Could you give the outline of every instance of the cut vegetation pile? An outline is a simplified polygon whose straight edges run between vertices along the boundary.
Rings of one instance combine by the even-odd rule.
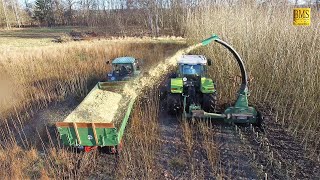
[[[116,115],[119,110],[120,104],[121,98],[122,100],[122,95],[120,94],[104,90],[99,89],[96,85],[86,97],[80,104],[64,121],[65,122],[93,122],[110,123],[114,121]]]

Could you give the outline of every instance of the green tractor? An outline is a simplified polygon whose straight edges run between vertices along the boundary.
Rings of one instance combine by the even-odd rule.
[[[208,66],[211,66],[211,61],[202,55],[183,55],[178,61],[178,66],[177,73],[172,74],[170,80],[169,85],[166,102],[167,102],[168,113],[172,115],[182,113],[183,111],[190,112],[190,106],[196,106],[202,109],[207,112],[215,112],[216,106],[217,95],[216,94],[215,84],[213,80],[207,76],[207,72]],[[184,103],[184,97],[186,98]]]
[[[237,98],[233,106],[226,108],[223,112],[217,113],[215,108],[216,106],[216,93],[215,84],[212,79],[207,77],[207,66],[211,66],[211,60],[207,60],[204,56],[194,55],[188,55],[182,56],[178,63],[177,77],[171,76],[168,93],[167,94],[167,106],[169,114],[182,114],[183,119],[195,118],[200,119],[206,119],[228,123],[243,124],[253,124],[261,127],[261,124],[263,119],[260,113],[253,107],[249,106],[248,99],[248,79],[244,63],[238,53],[227,43],[221,40],[217,35],[214,35],[200,43],[195,45],[197,47],[209,45],[212,42],[216,42],[229,50],[235,59],[239,67],[241,74],[241,84],[237,96]]]

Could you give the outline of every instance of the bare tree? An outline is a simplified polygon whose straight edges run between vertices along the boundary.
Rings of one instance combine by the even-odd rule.
[[[17,1],[16,0],[12,0],[11,3],[12,3],[12,7],[15,17],[17,24],[20,29],[21,26],[21,20],[20,19],[19,10],[17,6]]]
[[[162,5],[162,1],[158,0],[139,0],[138,2],[139,7],[143,7],[146,13],[148,25],[150,29],[153,36],[159,36],[160,29],[159,24],[159,12]]]
[[[5,1],[3,0],[2,1],[3,9],[5,17],[6,25],[7,29],[10,29],[11,28],[11,24],[10,24],[7,12],[6,5]]]
[[[67,18],[67,24],[69,25],[73,25],[73,7],[76,2],[75,0],[66,0],[66,6],[67,6],[66,10],[65,15]]]
[[[2,2],[2,8],[4,9],[7,28],[11,27],[9,18],[15,18],[17,26],[21,27],[23,17],[26,17],[28,23],[32,25],[45,25],[49,26],[60,25],[74,25],[97,26],[104,26],[108,30],[123,33],[127,33],[130,28],[127,28],[133,26],[142,31],[130,32],[142,34],[146,31],[151,33],[154,36],[159,36],[161,31],[164,29],[173,30],[171,31],[165,31],[173,34],[177,34],[173,32],[181,32],[181,24],[184,20],[184,16],[188,13],[185,11],[194,8],[201,0],[33,0],[33,6],[25,0],[25,13],[20,13],[22,12],[17,0],[0,0]],[[210,0],[202,0],[206,2]]]

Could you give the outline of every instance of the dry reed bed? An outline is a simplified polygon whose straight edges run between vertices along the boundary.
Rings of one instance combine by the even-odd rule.
[[[123,140],[123,148],[119,158],[109,154],[100,154],[96,151],[88,153],[75,153],[51,142],[55,137],[49,137],[49,143],[43,145],[44,147],[45,155],[39,156],[37,150],[35,150],[36,157],[34,161],[40,162],[30,167],[24,167],[27,173],[20,172],[21,177],[46,178],[62,179],[66,178],[71,179],[94,178],[99,179],[134,179],[138,178],[147,179],[153,179],[160,178],[161,175],[156,161],[156,154],[159,150],[160,145],[156,139],[159,139],[158,120],[158,109],[159,103],[157,91],[151,89],[146,92],[148,99],[147,101],[139,99],[136,103],[135,108],[124,139]]]
[[[126,134],[124,141],[124,148],[122,153],[120,157],[116,175],[117,179],[158,179],[162,177],[160,170],[159,165],[156,160],[157,160],[157,154],[160,150],[159,138],[160,138],[158,119],[159,121],[159,94],[156,87],[149,89],[145,91],[145,98],[139,99],[136,104],[134,113],[130,122],[131,127]]]
[[[52,102],[57,102],[71,95],[81,98],[88,92],[88,88],[98,80],[104,77],[106,71],[105,60],[126,55],[145,59],[144,67],[149,68],[184,45],[180,44],[155,41],[144,41],[140,43],[134,43],[130,41],[117,41],[117,43],[106,41],[71,43],[50,47],[45,47],[31,51],[18,50],[26,55],[15,56],[14,60],[9,56],[3,56],[1,60],[1,72],[6,76],[1,76],[4,81],[10,82],[14,91],[9,91],[3,88],[8,94],[1,107],[1,120],[11,120],[17,127],[12,129],[17,129],[18,133],[14,133],[7,123],[1,129],[0,166],[3,170],[0,176],[6,179],[44,178],[69,178],[76,179],[84,177],[118,176],[123,177],[151,177],[158,174],[145,169],[154,169],[155,164],[154,157],[158,144],[154,143],[158,133],[156,120],[158,116],[157,94],[153,94],[157,86],[143,94],[149,99],[149,103],[138,102],[131,124],[126,134],[122,162],[116,163],[112,156],[101,157],[94,153],[86,154],[79,154],[71,152],[65,149],[57,142],[57,138],[50,128],[31,135],[34,139],[41,142],[41,150],[36,149],[33,142],[25,141],[17,144],[17,138],[29,134],[20,130],[38,109],[44,108]],[[138,166],[143,169],[136,172]]]
[[[26,50],[22,49],[18,49],[13,52],[6,54],[0,58],[1,86],[0,90],[1,94],[0,103],[0,115],[1,123],[5,119],[11,116],[20,119],[23,114],[29,117],[33,114],[33,110],[45,107],[51,102],[62,99],[68,95],[72,94],[82,96],[88,93],[87,84],[95,80],[103,78],[108,68],[104,61],[112,59],[118,56],[131,55],[140,58],[147,58],[151,59],[151,54],[145,55],[144,51],[151,49],[152,53],[156,55],[158,51],[163,53],[163,48],[151,42],[158,42],[154,41],[141,40],[139,44],[135,43],[132,44],[133,40],[113,40],[111,41],[98,41],[75,43],[67,43],[59,46],[55,46],[36,48]],[[19,112],[25,112],[22,114]]]
[[[313,8],[312,17],[312,25],[309,27],[297,27],[292,25],[292,7],[288,6],[260,6],[249,4],[241,4],[231,7],[215,7],[209,6],[201,7],[189,14],[186,24],[187,31],[187,35],[192,42],[198,41],[214,33],[218,34],[222,39],[228,42],[238,51],[245,61],[246,66],[251,80],[250,87],[251,92],[250,103],[272,111],[278,121],[288,128],[290,132],[300,138],[306,147],[312,147],[315,153],[319,153],[320,141],[319,137],[320,129],[319,116],[320,118],[320,107],[319,103],[320,97],[320,56],[319,52],[320,42],[320,20],[319,14]],[[219,44],[214,44],[201,50],[209,57],[213,59],[214,65],[210,71],[211,77],[216,78],[220,101],[223,103],[235,98],[235,94],[238,88],[238,84],[234,81],[236,75],[240,74],[235,62],[227,52]]]

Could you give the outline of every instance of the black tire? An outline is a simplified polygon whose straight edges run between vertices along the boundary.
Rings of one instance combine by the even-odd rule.
[[[182,111],[182,101],[181,94],[173,94],[169,93],[167,94],[166,105],[167,111],[169,115],[177,115],[181,113]]]
[[[171,79],[170,77],[175,75],[170,74],[166,76],[169,76],[164,79],[166,80],[163,80],[159,87],[160,89],[160,101],[165,101],[167,97],[168,94],[170,94],[171,88],[170,90],[171,84]]]
[[[263,133],[265,129],[264,124],[264,120],[263,122],[264,119],[261,113],[258,111],[257,114],[257,120],[256,125]]]
[[[162,85],[161,87],[160,85],[160,91],[159,89],[160,93],[159,91],[160,101],[165,101],[167,97],[168,91],[168,87],[166,85]]]
[[[211,93],[213,94],[203,94],[203,96],[202,107],[205,112],[215,112],[216,110],[217,97],[216,93]]]

